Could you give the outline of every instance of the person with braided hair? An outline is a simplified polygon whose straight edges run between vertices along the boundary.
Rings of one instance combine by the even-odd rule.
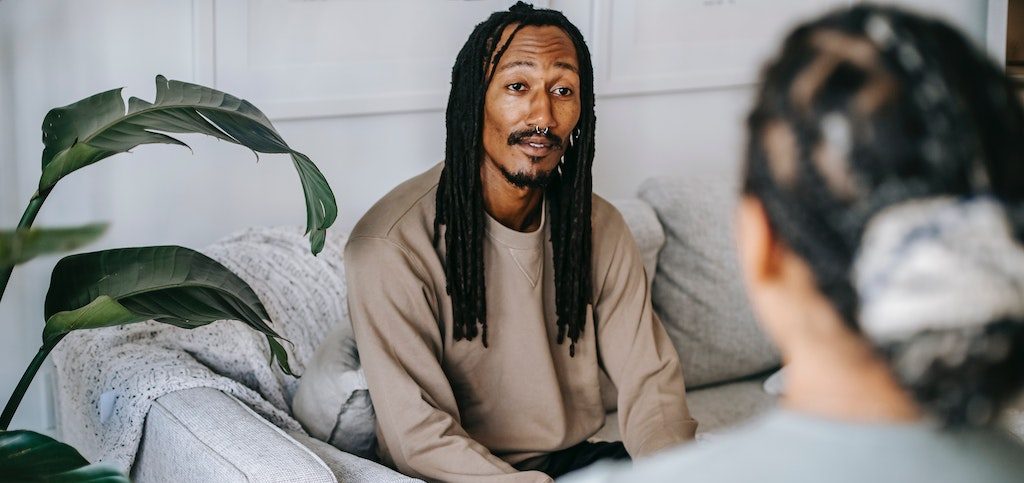
[[[691,481],[696,482],[1024,482],[1024,445],[994,424],[1003,409],[1024,385],[1024,112],[1006,75],[950,25],[888,7],[863,5],[824,16],[795,28],[765,72],[758,99],[748,121],[749,143],[737,228],[739,252],[748,291],[760,323],[780,349],[786,364],[781,407],[743,428],[689,448],[668,451],[632,468],[596,468],[568,479],[574,483]]]
[[[579,30],[559,12],[519,3],[477,25],[455,60],[446,117],[447,140],[444,163],[401,184],[372,207],[353,230],[345,251],[350,313],[359,353],[378,422],[378,452],[383,460],[404,473],[433,481],[545,481],[603,458],[640,457],[693,438],[697,424],[688,414],[679,358],[654,312],[641,255],[621,215],[607,202],[591,192],[595,126],[593,72],[589,51]],[[603,372],[616,385],[621,442],[587,442],[606,422],[600,387]]]

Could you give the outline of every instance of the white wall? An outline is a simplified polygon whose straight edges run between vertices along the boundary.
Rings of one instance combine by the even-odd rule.
[[[38,180],[41,147],[39,126],[46,111],[103,90],[125,85],[125,93],[152,100],[154,74],[206,83],[217,78],[210,22],[211,0],[0,0],[0,226],[13,226]],[[90,249],[149,244],[180,244],[198,248],[247,225],[304,224],[301,192],[294,171],[286,157],[264,155],[258,163],[246,149],[200,137],[185,137],[195,151],[169,146],[144,146],[80,171],[61,182],[42,210],[36,225],[74,224],[100,220],[113,222],[110,232]],[[653,88],[598,98],[598,139],[595,179],[596,191],[612,198],[632,196],[640,182],[649,177],[712,170],[730,175],[735,171],[744,143],[742,121],[754,89],[749,84],[667,92],[655,82]],[[441,160],[444,148],[443,98],[420,95],[410,112],[344,115],[274,121],[286,140],[318,163],[333,187],[341,208],[337,229],[348,230],[374,201],[399,182]],[[38,345],[42,302],[55,257],[20,266],[0,307],[0,398],[5,400]],[[977,39],[986,38],[985,0],[899,1],[946,14]],[[606,34],[595,22],[595,5],[620,9],[638,6],[631,2],[604,0],[551,0],[550,5],[565,11],[595,45],[593,37]],[[43,383],[35,384],[12,426],[43,429],[53,425]],[[263,106],[243,75],[239,84],[216,86]],[[374,32],[390,36],[397,30],[383,16]],[[217,0],[217,8],[237,8],[241,0]],[[455,32],[462,39],[479,17]],[[375,40],[367,37],[362,45],[372,53]],[[480,8],[480,4],[468,3],[463,8]],[[452,0],[440,5],[451,9]]]

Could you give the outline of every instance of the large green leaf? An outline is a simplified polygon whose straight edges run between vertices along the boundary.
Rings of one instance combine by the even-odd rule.
[[[38,256],[69,251],[78,248],[95,240],[105,231],[107,224],[92,224],[70,228],[34,229],[0,230],[0,269],[6,268],[26,262]]]
[[[60,179],[74,171],[118,153],[126,152],[140,145],[158,143],[188,145],[166,133],[200,133],[245,146],[257,152],[289,154],[298,173],[305,197],[307,215],[306,226],[314,255],[322,250],[326,231],[337,218],[337,205],[334,195],[322,173],[307,156],[291,148],[276,131],[265,115],[249,102],[210,88],[156,76],[156,101],[152,103],[134,97],[130,98],[126,112],[120,89],[100,93],[64,107],[53,109],[45,117],[42,128],[44,147],[39,192],[41,196],[49,192]]]
[[[73,330],[122,325],[151,319],[189,329],[226,319],[239,320],[266,335],[271,351],[271,361],[276,359],[284,372],[292,375],[284,348],[274,339],[281,337],[265,322],[271,319],[256,294],[248,284],[221,264],[198,252],[179,246],[158,246],[109,250],[70,256],[63,259],[54,268],[45,302],[46,324],[43,333],[43,346],[51,346],[64,335]]]
[[[115,468],[100,464],[91,465],[75,448],[44,435],[29,431],[0,431],[0,481],[25,481],[115,483],[128,483],[129,479]]]

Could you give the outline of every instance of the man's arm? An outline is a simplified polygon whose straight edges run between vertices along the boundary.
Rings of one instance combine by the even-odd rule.
[[[549,482],[550,478],[539,472],[519,472],[470,437],[461,425],[455,397],[441,365],[443,341],[434,310],[437,306],[421,267],[397,244],[382,238],[359,237],[350,240],[345,252],[350,314],[361,360],[382,436],[392,459],[401,472],[433,481],[500,482]]]
[[[690,415],[686,404],[683,377],[677,353],[652,307],[651,296],[642,260],[635,242],[620,214],[615,211],[601,236],[606,236],[603,259],[595,263],[596,273],[595,287],[597,291],[594,312],[601,362],[618,390],[618,418],[624,445],[632,457],[639,458],[693,438],[698,424]]]

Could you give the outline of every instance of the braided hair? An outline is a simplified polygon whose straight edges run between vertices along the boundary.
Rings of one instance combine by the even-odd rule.
[[[744,193],[761,201],[777,238],[809,265],[818,287],[850,329],[863,335],[859,313],[861,301],[850,275],[870,220],[884,209],[909,201],[943,196],[961,199],[990,195],[1004,208],[1017,244],[1024,240],[1024,114],[1006,75],[953,28],[940,21],[912,15],[895,8],[864,5],[830,14],[796,28],[786,39],[778,56],[767,67],[756,104],[748,119],[749,134]],[[1024,320],[993,320],[982,330],[934,330],[875,347],[891,364],[909,355],[920,355],[923,344],[963,343],[965,357],[929,360],[913,375],[894,370],[896,377],[925,409],[948,424],[985,423],[996,413],[991,409],[1021,388],[1021,369],[1024,365]],[[986,411],[978,411],[978,401],[984,401]],[[988,350],[999,345],[1006,351]]]
[[[579,65],[581,114],[559,167],[547,187],[556,292],[556,307],[559,345],[568,336],[572,356],[586,320],[586,307],[591,301],[591,254],[592,242],[591,207],[595,125],[593,71],[589,51],[581,33],[562,13],[519,2],[506,11],[496,12],[476,27],[458,54],[452,72],[452,85],[446,113],[446,155],[436,195],[435,246],[439,244],[440,226],[444,225],[446,290],[452,300],[455,340],[471,340],[480,334],[483,345],[487,346],[486,290],[484,277],[483,242],[485,222],[480,166],[484,156],[482,134],[485,95],[491,74],[519,30],[527,26],[556,26],[566,33],[574,45]],[[515,26],[503,45],[498,45],[505,28]]]

